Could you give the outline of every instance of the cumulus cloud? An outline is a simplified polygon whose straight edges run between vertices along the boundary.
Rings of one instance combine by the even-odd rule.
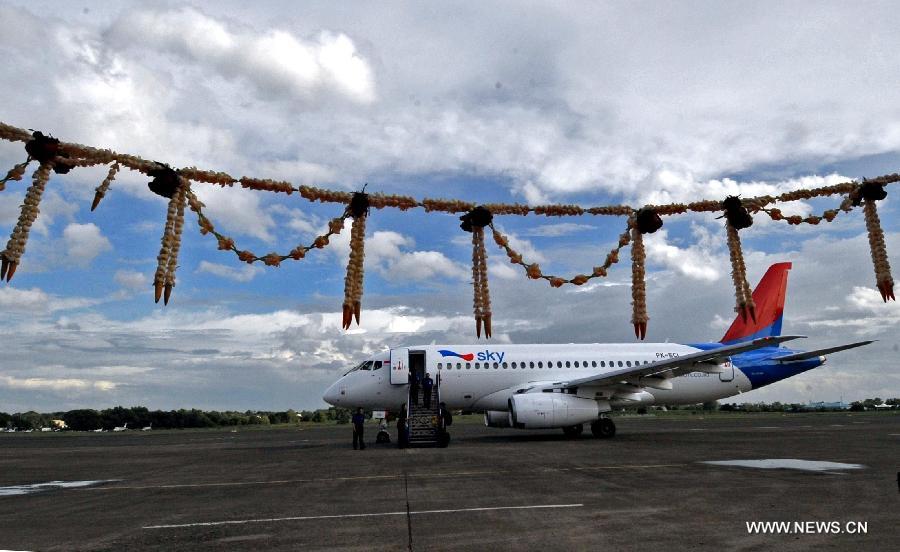
[[[130,270],[117,270],[114,276],[114,281],[123,288],[131,291],[146,290],[150,285],[150,281],[148,276],[144,273]]]
[[[25,313],[41,315],[59,311],[83,308],[97,304],[97,300],[72,296],[62,297],[47,293],[38,288],[24,289],[3,286],[0,290],[0,309],[8,313]]]
[[[47,391],[61,392],[59,393],[83,391],[91,389],[104,392],[114,391],[118,385],[114,382],[106,380],[98,380],[92,381],[81,379],[62,379],[58,378],[54,379],[42,378],[16,378],[8,376],[0,376],[0,384],[12,389]]]
[[[693,224],[692,229],[696,242],[686,247],[679,247],[669,241],[667,229],[661,229],[653,234],[649,234],[644,237],[645,250],[649,261],[698,280],[709,282],[717,281],[721,275],[718,267],[729,266],[721,256],[717,254],[722,245],[713,239],[709,231],[701,225]]]
[[[467,280],[471,273],[463,265],[450,259],[443,252],[424,250],[414,250],[415,241],[412,237],[393,231],[376,231],[366,238],[365,250],[367,267],[371,266],[380,274],[393,281],[408,281],[426,282],[438,278],[456,280]],[[349,251],[349,232],[346,231],[332,239],[333,251],[338,259],[344,262]]]
[[[71,223],[63,230],[62,239],[66,252],[67,260],[79,266],[88,266],[99,255],[112,249],[111,243],[101,232],[99,227],[92,223],[81,224],[77,223]]]
[[[186,7],[176,10],[145,10],[130,14],[114,23],[109,33],[112,43],[121,48],[152,48],[165,51],[206,67],[227,78],[237,78],[267,94],[276,96],[284,90],[296,98],[308,101],[331,94],[338,94],[354,102],[369,103],[375,99],[374,76],[370,65],[359,53],[352,39],[345,34],[323,31],[308,41],[288,31],[276,28],[261,32],[242,30],[206,15],[192,8]]]
[[[248,282],[264,271],[260,267],[253,265],[248,265],[232,266],[209,262],[204,260],[200,262],[196,272],[201,273],[207,273],[234,281],[239,282]]]

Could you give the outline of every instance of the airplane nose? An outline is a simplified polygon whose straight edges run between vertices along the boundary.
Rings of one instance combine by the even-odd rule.
[[[337,406],[339,401],[339,395],[338,386],[336,382],[330,386],[325,392],[323,396],[323,400],[327,403],[332,405]]]

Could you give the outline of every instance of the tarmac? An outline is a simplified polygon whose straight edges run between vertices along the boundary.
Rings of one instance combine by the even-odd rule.
[[[349,426],[324,425],[264,430],[165,431],[108,433],[0,434],[0,549],[23,550],[622,550],[893,550],[900,538],[900,414],[815,413],[811,414],[616,418],[618,434],[613,440],[594,439],[588,432],[572,441],[557,431],[530,432],[458,423],[451,427],[452,441],[447,449],[406,449],[374,444],[375,426],[367,428],[368,449],[353,451]],[[856,464],[862,467],[819,471],[706,464],[710,461],[776,459],[808,460]],[[750,534],[748,521],[833,522],[826,533],[805,524],[788,534]]]

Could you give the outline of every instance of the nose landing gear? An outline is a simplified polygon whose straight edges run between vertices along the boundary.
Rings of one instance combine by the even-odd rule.
[[[597,420],[591,424],[591,431],[594,436],[598,438],[608,439],[614,437],[616,432],[616,428],[614,422],[609,417],[604,417]]]

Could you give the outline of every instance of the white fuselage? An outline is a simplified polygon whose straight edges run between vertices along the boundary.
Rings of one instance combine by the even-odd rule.
[[[432,346],[409,347],[410,351],[425,352],[425,369],[439,384],[440,399],[448,408],[478,411],[507,410],[509,398],[522,388],[544,385],[591,376],[688,354],[700,350],[686,345],[666,343],[641,343],[637,344],[601,344],[469,346]],[[577,391],[578,396],[604,401],[613,407],[629,404],[689,404],[711,401],[749,391],[752,387],[746,376],[729,363],[725,363],[723,373],[695,372],[671,379],[671,389],[644,389],[624,399],[608,386],[602,387],[581,386]],[[366,363],[344,375],[324,393],[324,401],[340,407],[397,410],[407,401],[408,385],[390,382],[390,351],[375,355]],[[444,356],[448,351],[471,357],[471,361],[455,356]]]

